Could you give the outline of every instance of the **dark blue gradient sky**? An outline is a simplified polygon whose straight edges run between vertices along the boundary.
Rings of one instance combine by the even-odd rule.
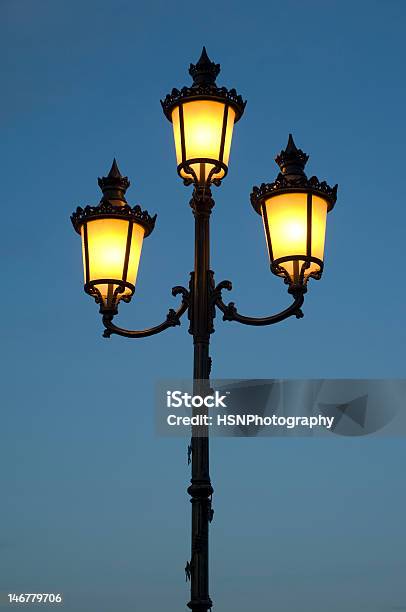
[[[229,175],[215,195],[212,262],[217,278],[234,281],[233,298],[245,314],[265,315],[289,303],[285,285],[269,272],[261,221],[249,204],[250,187],[277,175],[273,158],[293,131],[297,144],[310,154],[309,173],[339,184],[339,199],[328,221],[325,276],[310,286],[303,320],[290,320],[273,328],[251,329],[217,320],[212,349],[216,378],[329,377],[404,377],[406,340],[404,264],[405,84],[404,75],[406,6],[403,0],[223,2],[212,3],[49,0],[1,0],[1,71],[2,265],[5,291],[2,298],[0,591],[63,591],[68,612],[184,610],[188,595],[182,570],[189,555],[189,504],[185,489],[189,476],[186,460],[186,441],[155,438],[153,426],[153,389],[156,378],[189,376],[193,349],[186,325],[146,341],[104,340],[96,304],[82,292],[81,244],[68,219],[76,205],[98,202],[97,176],[107,173],[114,155],[132,182],[128,200],[159,214],[155,231],[144,245],[136,294],[131,304],[121,307],[119,322],[134,328],[158,323],[174,302],[170,287],[185,283],[193,264],[193,223],[188,201],[192,193],[177,179],[171,129],[158,102],[173,87],[190,83],[187,66],[198,58],[203,43],[222,68],[218,83],[237,88],[248,100],[246,112],[234,133]],[[382,612],[405,607],[405,439],[214,439],[212,446],[215,519],[212,529],[212,595],[218,611],[244,612],[252,608],[294,612]]]

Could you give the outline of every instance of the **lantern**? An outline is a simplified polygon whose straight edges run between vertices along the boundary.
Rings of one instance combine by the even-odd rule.
[[[173,124],[178,173],[184,180],[185,184],[218,184],[227,173],[234,124],[242,115],[246,104],[234,89],[219,88],[215,82],[220,70],[220,65],[210,62],[204,46],[202,53],[196,65],[191,64],[189,72],[193,79],[193,86],[172,90],[161,103],[165,115]]]
[[[129,302],[134,292],[143,241],[153,230],[156,216],[152,217],[138,205],[132,208],[126,202],[125,193],[130,184],[128,178],[122,176],[114,159],[111,169],[107,177],[99,178],[98,183],[104,195],[98,206],[79,207],[71,217],[74,228],[81,235],[84,273],[84,290],[99,303],[101,313],[117,314],[117,307],[120,300]]]
[[[255,210],[262,216],[272,272],[285,278],[285,282],[292,287],[302,287],[306,285],[309,278],[321,279],[324,263],[324,249],[327,213],[334,207],[337,195],[337,184],[333,189],[325,182],[321,182],[314,176],[309,179],[303,171],[309,156],[297,148],[290,133],[287,147],[275,159],[281,170],[276,180],[272,183],[254,187],[251,196],[251,202]]]

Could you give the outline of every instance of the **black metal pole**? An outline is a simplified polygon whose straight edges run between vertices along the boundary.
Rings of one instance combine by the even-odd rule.
[[[195,217],[195,253],[194,270],[191,283],[191,309],[190,314],[191,324],[190,331],[193,335],[194,345],[194,394],[205,395],[209,388],[210,364],[209,349],[210,335],[213,330],[213,308],[211,302],[210,243],[209,231],[211,210],[214,204],[209,186],[196,186],[190,203]],[[209,471],[209,442],[207,426],[192,426],[191,450],[192,476],[188,492],[191,497],[192,509],[190,575],[191,583],[191,598],[187,606],[194,612],[205,612],[213,606],[209,594],[209,523],[212,517],[211,504],[212,489]],[[204,414],[207,409],[201,408],[195,413]]]

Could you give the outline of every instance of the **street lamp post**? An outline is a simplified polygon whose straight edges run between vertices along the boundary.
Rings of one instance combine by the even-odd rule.
[[[204,47],[199,61],[188,69],[194,80],[192,86],[173,90],[161,103],[166,116],[173,124],[178,173],[186,184],[195,186],[190,204],[195,220],[195,242],[194,267],[188,287],[175,286],[171,293],[182,298],[177,310],[170,309],[162,324],[143,330],[129,330],[116,326],[113,322],[120,301],[129,302],[133,296],[143,241],[154,229],[156,215],[152,217],[138,206],[129,207],[125,195],[130,183],[119,171],[115,159],[107,177],[98,179],[103,195],[99,205],[78,208],[71,218],[74,228],[82,237],[85,290],[100,304],[105,338],[114,334],[130,338],[147,337],[180,324],[181,317],[187,312],[194,344],[194,393],[202,395],[208,392],[211,363],[209,346],[217,307],[223,313],[223,320],[256,326],[272,325],[292,316],[301,319],[303,304],[309,278],[320,279],[323,269],[324,244],[327,212],[332,209],[336,201],[337,185],[333,188],[313,177],[308,179],[304,171],[308,156],[296,147],[290,134],[286,149],[275,158],[280,170],[275,181],[252,189],[251,204],[262,217],[272,273],[283,277],[294,300],[290,306],[277,314],[260,318],[245,316],[239,313],[234,303],[224,304],[221,291],[233,289],[230,281],[223,281],[216,285],[210,266],[210,217],[214,202],[211,191],[211,184],[218,186],[227,174],[233,127],[243,114],[245,103],[235,90],[217,86],[215,81],[221,67],[211,62]],[[189,450],[191,461],[191,483],[188,489],[192,505],[191,558],[185,569],[191,584],[191,596],[188,606],[193,612],[205,612],[212,607],[209,591],[209,524],[213,518],[212,501],[213,490],[210,479],[208,426],[193,426]]]

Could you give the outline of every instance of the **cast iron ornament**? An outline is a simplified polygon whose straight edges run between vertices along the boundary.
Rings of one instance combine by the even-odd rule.
[[[245,109],[246,103],[233,87],[230,91],[225,87],[218,87],[215,80],[220,72],[220,64],[216,64],[209,59],[204,46],[201,55],[196,65],[190,63],[189,74],[193,77],[193,82],[192,86],[179,89],[173,88],[171,93],[166,96],[164,100],[161,100],[163,111],[168,120],[172,121],[172,110],[181,103],[193,100],[204,99],[211,99],[215,101],[226,102],[236,111],[235,122],[240,119]]]
[[[94,219],[105,218],[112,218],[116,217],[137,223],[143,227],[145,231],[144,237],[148,236],[153,231],[157,215],[151,217],[147,211],[141,209],[140,205],[129,206],[125,198],[125,194],[130,184],[128,177],[123,177],[119,171],[115,158],[109,173],[106,177],[98,178],[98,184],[102,191],[103,195],[99,204],[95,206],[89,205],[83,207],[77,207],[76,211],[71,215],[71,221],[76,232],[80,234],[82,225],[87,221]]]
[[[274,161],[279,165],[280,171],[275,181],[268,183],[262,183],[259,187],[254,186],[250,197],[251,203],[257,213],[261,215],[261,206],[269,197],[289,192],[309,192],[322,197],[328,202],[328,211],[332,210],[336,202],[338,185],[331,187],[324,181],[321,182],[315,175],[308,179],[304,171],[304,168],[309,158],[301,149],[297,149],[291,133],[290,135],[286,149],[281,151]]]

